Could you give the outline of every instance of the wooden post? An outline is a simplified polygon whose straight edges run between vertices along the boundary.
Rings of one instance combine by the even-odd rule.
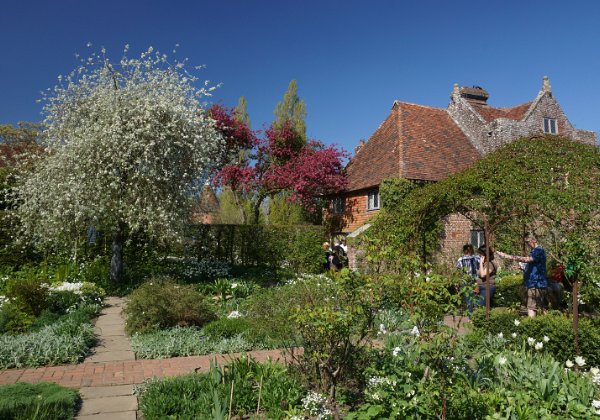
[[[490,272],[489,274],[490,258],[490,246],[489,227],[489,223],[487,217],[484,220],[484,230],[485,252],[486,288],[486,297],[485,301],[486,309],[486,320],[489,320],[490,313],[491,299]]]
[[[578,311],[578,279],[579,278],[575,277],[573,283],[572,291],[573,313],[573,329],[575,341],[575,351],[577,355],[580,355],[579,341],[578,330],[578,320],[579,316]]]

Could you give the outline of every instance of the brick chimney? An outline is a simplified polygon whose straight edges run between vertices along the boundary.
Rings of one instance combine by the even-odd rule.
[[[487,105],[487,99],[489,98],[489,94],[486,90],[479,86],[465,87],[464,86],[459,88],[458,92],[461,97],[472,103]]]
[[[356,154],[362,149],[365,144],[365,143],[364,139],[360,139],[359,144],[354,150],[355,154]]]

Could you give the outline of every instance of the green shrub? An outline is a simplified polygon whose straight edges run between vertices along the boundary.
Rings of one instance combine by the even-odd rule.
[[[91,282],[78,282],[74,283],[66,282],[50,285],[48,299],[48,305],[51,310],[56,313],[63,314],[82,305],[88,305],[101,304],[106,294],[104,289]]]
[[[126,329],[128,333],[143,332],[155,329],[161,329],[179,326],[202,326],[216,318],[215,310],[206,300],[204,296],[197,292],[193,285],[180,285],[169,279],[154,279],[143,284],[131,294],[125,313],[127,314]]]
[[[516,274],[514,275],[506,275],[497,280],[496,285],[496,291],[494,295],[494,302],[495,306],[512,308],[519,307],[522,303],[525,296],[526,290],[524,287],[522,274]]]
[[[14,301],[22,310],[31,315],[38,316],[43,310],[47,308],[48,302],[48,288],[43,283],[42,279],[36,275],[33,271],[27,271],[25,277],[14,277],[7,282],[6,289],[7,287],[6,296]]]
[[[533,318],[521,317],[514,311],[494,309],[490,312],[490,319],[486,321],[484,309],[478,309],[473,316],[473,325],[476,331],[480,331],[494,335],[502,334],[505,339],[523,341],[530,337],[541,342],[544,336],[550,339],[544,343],[543,351],[552,354],[554,358],[562,362],[573,359],[575,355],[575,341],[571,319],[558,312],[553,312],[546,315],[539,315]],[[590,366],[600,366],[600,331],[596,321],[585,318],[579,318],[579,343],[582,357],[586,358],[586,363]],[[517,333],[517,338],[513,339],[510,334]],[[519,326],[515,325],[515,320],[519,320]]]
[[[78,392],[72,389],[63,387],[53,383],[47,383],[43,382],[35,384],[21,383],[0,386],[0,418],[7,420],[28,420],[32,419],[57,420],[73,419],[76,413],[76,408],[80,399]]]
[[[226,418],[228,414],[230,393],[233,382],[233,398],[231,402],[231,418],[247,418],[255,414],[259,405],[258,397],[260,393],[260,408],[261,418],[284,418],[286,408],[299,402],[304,392],[297,382],[289,376],[285,366],[271,362],[262,363],[243,357],[227,365],[222,369],[218,366],[213,366],[208,374],[197,374],[152,381],[145,385],[139,399],[140,408],[147,420],[169,418]]]
[[[21,309],[17,304],[11,301],[7,301],[0,308],[0,334],[18,334],[26,332],[35,320],[35,318]]]
[[[89,349],[95,344],[96,340],[90,320],[101,308],[96,305],[91,306],[85,306],[61,318],[58,322],[44,327],[38,331],[12,336],[4,335],[0,336],[0,369],[43,366],[47,365],[68,364],[78,363],[89,353]]]

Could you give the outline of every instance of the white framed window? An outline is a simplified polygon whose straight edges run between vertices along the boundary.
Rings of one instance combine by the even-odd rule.
[[[375,210],[380,209],[380,195],[378,190],[372,190],[368,192],[367,206],[367,210]]]
[[[470,242],[474,249],[476,250],[485,243],[485,238],[484,231],[482,230],[471,230],[470,235]]]
[[[335,197],[332,201],[332,208],[333,214],[335,214],[339,215],[344,213],[345,209],[345,198],[341,196],[337,197]]]
[[[544,127],[544,133],[553,134],[557,134],[558,132],[556,119],[550,118],[544,118],[544,123],[543,129]]]

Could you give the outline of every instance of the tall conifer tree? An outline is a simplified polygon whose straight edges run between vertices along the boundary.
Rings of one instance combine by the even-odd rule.
[[[305,121],[306,115],[306,105],[304,101],[300,99],[297,93],[297,84],[296,80],[291,80],[288,89],[284,95],[283,101],[278,103],[274,113],[276,118],[275,126],[281,128],[287,121],[291,121],[293,129],[306,141],[306,125]]]

